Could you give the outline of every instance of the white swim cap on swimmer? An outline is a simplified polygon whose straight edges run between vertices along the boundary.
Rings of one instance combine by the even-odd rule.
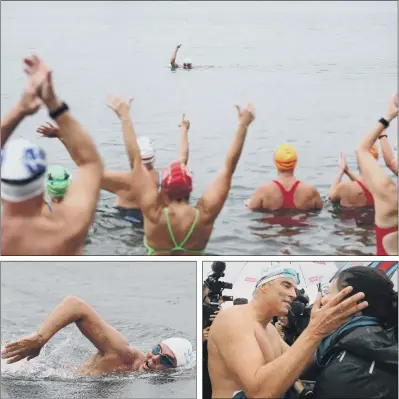
[[[185,58],[183,62],[183,64],[192,64],[192,62],[190,58]]]
[[[277,268],[279,269],[274,269],[262,276],[257,282],[254,289],[253,294],[254,295],[259,287],[269,282],[279,278],[290,278],[294,280],[296,284],[300,284],[299,283],[298,275],[296,271],[290,268]]]
[[[46,175],[47,165],[46,155],[44,150],[26,140],[19,139],[10,141],[1,152],[1,198],[11,202],[22,202],[40,195],[44,190],[44,183]]]
[[[140,153],[143,165],[144,164],[149,164],[154,162],[155,158],[155,150],[154,150],[152,141],[147,137],[145,136],[141,136],[136,139],[140,148]]]
[[[161,342],[170,348],[170,350],[174,353],[176,360],[176,366],[180,366],[189,363],[192,359],[193,352],[192,345],[187,339],[174,337],[173,338],[169,338]]]

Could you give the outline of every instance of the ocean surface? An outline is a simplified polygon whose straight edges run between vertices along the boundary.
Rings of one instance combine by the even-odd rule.
[[[207,249],[208,255],[367,255],[375,253],[373,215],[366,212],[341,212],[327,202],[322,211],[290,215],[250,213],[243,204],[260,184],[276,178],[272,152],[281,142],[290,142],[297,148],[299,160],[296,175],[298,179],[315,185],[324,198],[337,173],[339,152],[345,152],[351,169],[357,172],[354,151],[363,136],[386,111],[388,103],[397,86],[397,2],[359,2],[248,2],[1,2],[1,109],[3,115],[17,100],[25,83],[21,59],[35,50],[53,67],[56,92],[67,102],[78,119],[86,126],[98,146],[106,167],[115,170],[129,170],[118,119],[105,105],[107,92],[134,97],[131,113],[137,134],[152,137],[157,151],[156,166],[164,167],[177,157],[180,138],[179,122],[183,111],[191,121],[189,166],[193,172],[194,185],[193,202],[199,199],[222,166],[237,125],[237,114],[233,105],[254,102],[257,112],[257,118],[250,127],[242,156],[234,176],[229,198],[217,221]],[[143,231],[118,218],[112,194],[102,192],[94,224],[88,238],[85,253],[92,255],[144,255]],[[56,140],[38,138],[35,129],[49,119],[44,109],[26,121],[16,131],[14,137],[23,137],[41,144],[48,154],[50,164],[63,164],[74,172],[76,168],[62,144]],[[173,48],[182,42],[177,62],[189,56],[195,67],[192,71],[179,70],[172,72],[168,64]],[[391,146],[395,145],[394,133],[398,127],[395,121],[389,130]]]
[[[114,327],[134,346],[144,351],[148,351],[163,339],[173,336],[186,337],[196,349],[196,262],[190,262],[41,262],[1,262],[1,345],[32,333],[36,331],[50,312],[68,295],[78,296],[95,309],[105,321]],[[171,371],[142,374],[109,375],[104,377],[77,377],[74,373],[75,368],[85,362],[97,349],[82,335],[74,323],[57,333],[42,350],[38,357],[28,362],[24,360],[10,365],[1,360],[1,398],[173,398],[196,398],[196,352],[191,365]]]

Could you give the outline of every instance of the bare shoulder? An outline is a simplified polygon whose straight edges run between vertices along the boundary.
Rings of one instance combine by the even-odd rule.
[[[247,305],[242,305],[239,307],[233,307],[220,311],[220,312],[215,319],[210,330],[213,336],[217,335],[220,330],[222,336],[230,335],[234,333],[243,331],[247,328],[248,324],[244,322],[247,317],[243,308]]]

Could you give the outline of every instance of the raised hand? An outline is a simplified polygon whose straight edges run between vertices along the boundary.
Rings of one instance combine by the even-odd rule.
[[[344,153],[342,152],[340,153],[339,164],[339,168],[344,172],[348,170],[348,166],[346,158]]]
[[[37,91],[37,95],[41,98],[49,109],[53,110],[57,108],[61,105],[56,96],[54,92],[53,84],[52,79],[52,71],[44,62],[41,58],[36,55],[31,55],[33,56],[24,58],[25,68],[25,72],[30,78],[31,84],[35,87]]]
[[[250,103],[246,108],[240,108],[240,106],[239,105],[235,105],[236,108],[238,112],[239,118],[239,122],[247,126],[249,126],[251,122],[255,119],[255,110],[254,105]]]
[[[331,298],[325,306],[321,307],[321,295],[319,293],[313,305],[310,321],[308,327],[312,335],[318,335],[324,337],[329,335],[336,329],[344,324],[354,315],[368,306],[367,301],[362,301],[364,297],[364,293],[360,292],[346,299],[343,299],[353,291],[353,287],[350,286],[345,288]]]
[[[129,113],[131,104],[133,100],[133,97],[130,97],[127,101],[123,100],[123,98],[117,95],[111,94],[110,93],[107,97],[107,101],[106,105],[116,113],[119,117],[125,113]]]
[[[180,47],[183,45],[181,44],[177,45],[176,48],[177,50],[181,48]]]
[[[60,130],[58,126],[52,125],[50,122],[46,122],[48,123],[42,125],[37,128],[36,132],[40,134],[41,134],[42,137],[46,137],[51,138],[58,137],[59,135]]]
[[[190,126],[190,121],[185,119],[185,113],[182,114],[182,119],[179,125],[177,126],[182,127],[183,127],[188,130],[189,130]]]
[[[391,103],[389,105],[387,115],[387,120],[390,121],[396,118],[398,114],[398,96],[396,92],[392,97]]]
[[[40,108],[42,104],[41,99],[37,95],[38,88],[37,88],[32,80],[28,80],[23,93],[19,102],[19,106],[21,110],[24,115],[32,115],[36,113]]]
[[[4,348],[1,353],[3,359],[8,359],[6,364],[14,363],[23,359],[27,358],[28,361],[33,358],[38,356],[44,344],[40,338],[39,334],[35,333],[33,334],[22,338],[14,342],[6,344]]]

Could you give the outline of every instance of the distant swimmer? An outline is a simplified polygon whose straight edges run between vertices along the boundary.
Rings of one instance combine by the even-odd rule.
[[[212,387],[212,398],[231,398],[235,399],[254,398],[281,398],[293,387],[300,397],[306,397],[302,384],[298,379],[307,366],[311,364],[315,351],[323,339],[345,323],[353,315],[367,307],[367,302],[362,301],[365,293],[360,293],[347,297],[352,292],[352,287],[347,287],[334,295],[331,302],[321,307],[321,298],[320,293],[313,305],[309,324],[291,347],[284,342],[271,322],[273,317],[287,315],[296,296],[296,288],[299,281],[295,271],[288,268],[279,268],[268,272],[256,282],[252,301],[245,305],[235,306],[222,310],[215,318],[209,331],[208,340],[208,366]]]
[[[174,69],[182,67],[184,69],[192,69],[192,61],[188,58],[184,59],[183,64],[181,65],[177,64],[176,61],[177,53],[180,48],[182,45],[183,44],[178,44],[172,54],[172,56],[170,60],[171,68]]]
[[[365,184],[373,196],[375,207],[375,223],[376,247],[376,255],[384,256],[389,255],[398,255],[398,201],[397,182],[392,181],[375,159],[370,153],[370,150],[378,138],[389,126],[392,120],[396,118],[398,114],[398,102],[396,93],[391,101],[385,118],[380,118],[376,126],[362,140],[356,152],[357,161],[361,175],[363,176]]]
[[[236,105],[238,113],[238,125],[237,132],[229,149],[224,164],[217,177],[195,205],[191,206],[189,202],[193,187],[191,172],[181,158],[173,162],[162,173],[162,190],[160,196],[157,187],[149,177],[149,171],[141,165],[140,150],[130,117],[129,110],[125,105],[123,113],[116,113],[123,123],[124,134],[130,135],[133,144],[128,146],[130,163],[134,163],[133,172],[133,183],[137,193],[140,207],[144,215],[144,244],[148,255],[204,255],[206,245],[211,235],[215,221],[221,211],[226,200],[231,186],[232,177],[238,163],[243,148],[249,125],[255,118],[255,110],[251,104],[246,108],[242,109]],[[189,125],[189,121],[183,116],[180,125]],[[119,101],[124,102],[119,96]]]
[[[71,323],[75,323],[81,332],[97,349],[97,353],[91,356],[89,360],[78,368],[77,375],[100,376],[115,372],[121,373],[159,371],[186,365],[192,361],[193,357],[192,345],[186,338],[174,337],[167,338],[156,344],[150,352],[146,354],[140,350],[131,346],[117,330],[105,322],[95,310],[81,299],[73,296],[68,296],[49,314],[37,332],[13,342],[6,344],[1,353],[3,359],[8,359],[6,363],[14,363],[25,358],[29,361],[38,356],[41,350],[56,333]]]
[[[366,186],[361,173],[357,176],[349,169],[344,153],[341,153],[339,163],[339,171],[335,180],[328,191],[328,197],[331,202],[337,202],[343,207],[361,207],[374,206],[374,200],[372,195]],[[368,152],[377,160],[379,155],[378,147],[374,144]],[[345,173],[350,179],[349,181],[341,181]]]
[[[43,207],[44,213],[51,214],[53,213],[53,209],[58,207],[58,206],[63,200],[72,182],[72,175],[67,169],[62,166],[56,165],[50,167],[47,172],[45,183],[47,198]]]
[[[2,119],[1,126],[2,145],[1,164],[1,196],[2,202],[1,251],[2,255],[74,255],[81,254],[81,249],[95,213],[103,170],[103,166],[94,144],[84,127],[75,120],[66,104],[60,101],[54,93],[51,71],[40,58],[35,55],[24,59],[27,74],[29,75],[28,84],[19,103]],[[25,140],[12,140],[3,147],[5,142],[17,125],[26,116],[37,112],[42,102],[47,106],[51,118],[57,122],[60,128],[59,137],[79,168],[77,175],[61,203],[57,204],[57,212],[50,217],[43,214],[43,206],[47,164],[46,154],[40,147]]]
[[[294,171],[297,165],[297,153],[294,147],[289,144],[282,144],[276,150],[274,154],[274,160],[278,175],[277,179],[259,186],[251,198],[248,202],[249,209],[254,210],[261,209],[273,211],[280,209],[296,209],[300,210],[321,209],[323,205],[320,195],[315,187],[297,180],[294,175]]]

